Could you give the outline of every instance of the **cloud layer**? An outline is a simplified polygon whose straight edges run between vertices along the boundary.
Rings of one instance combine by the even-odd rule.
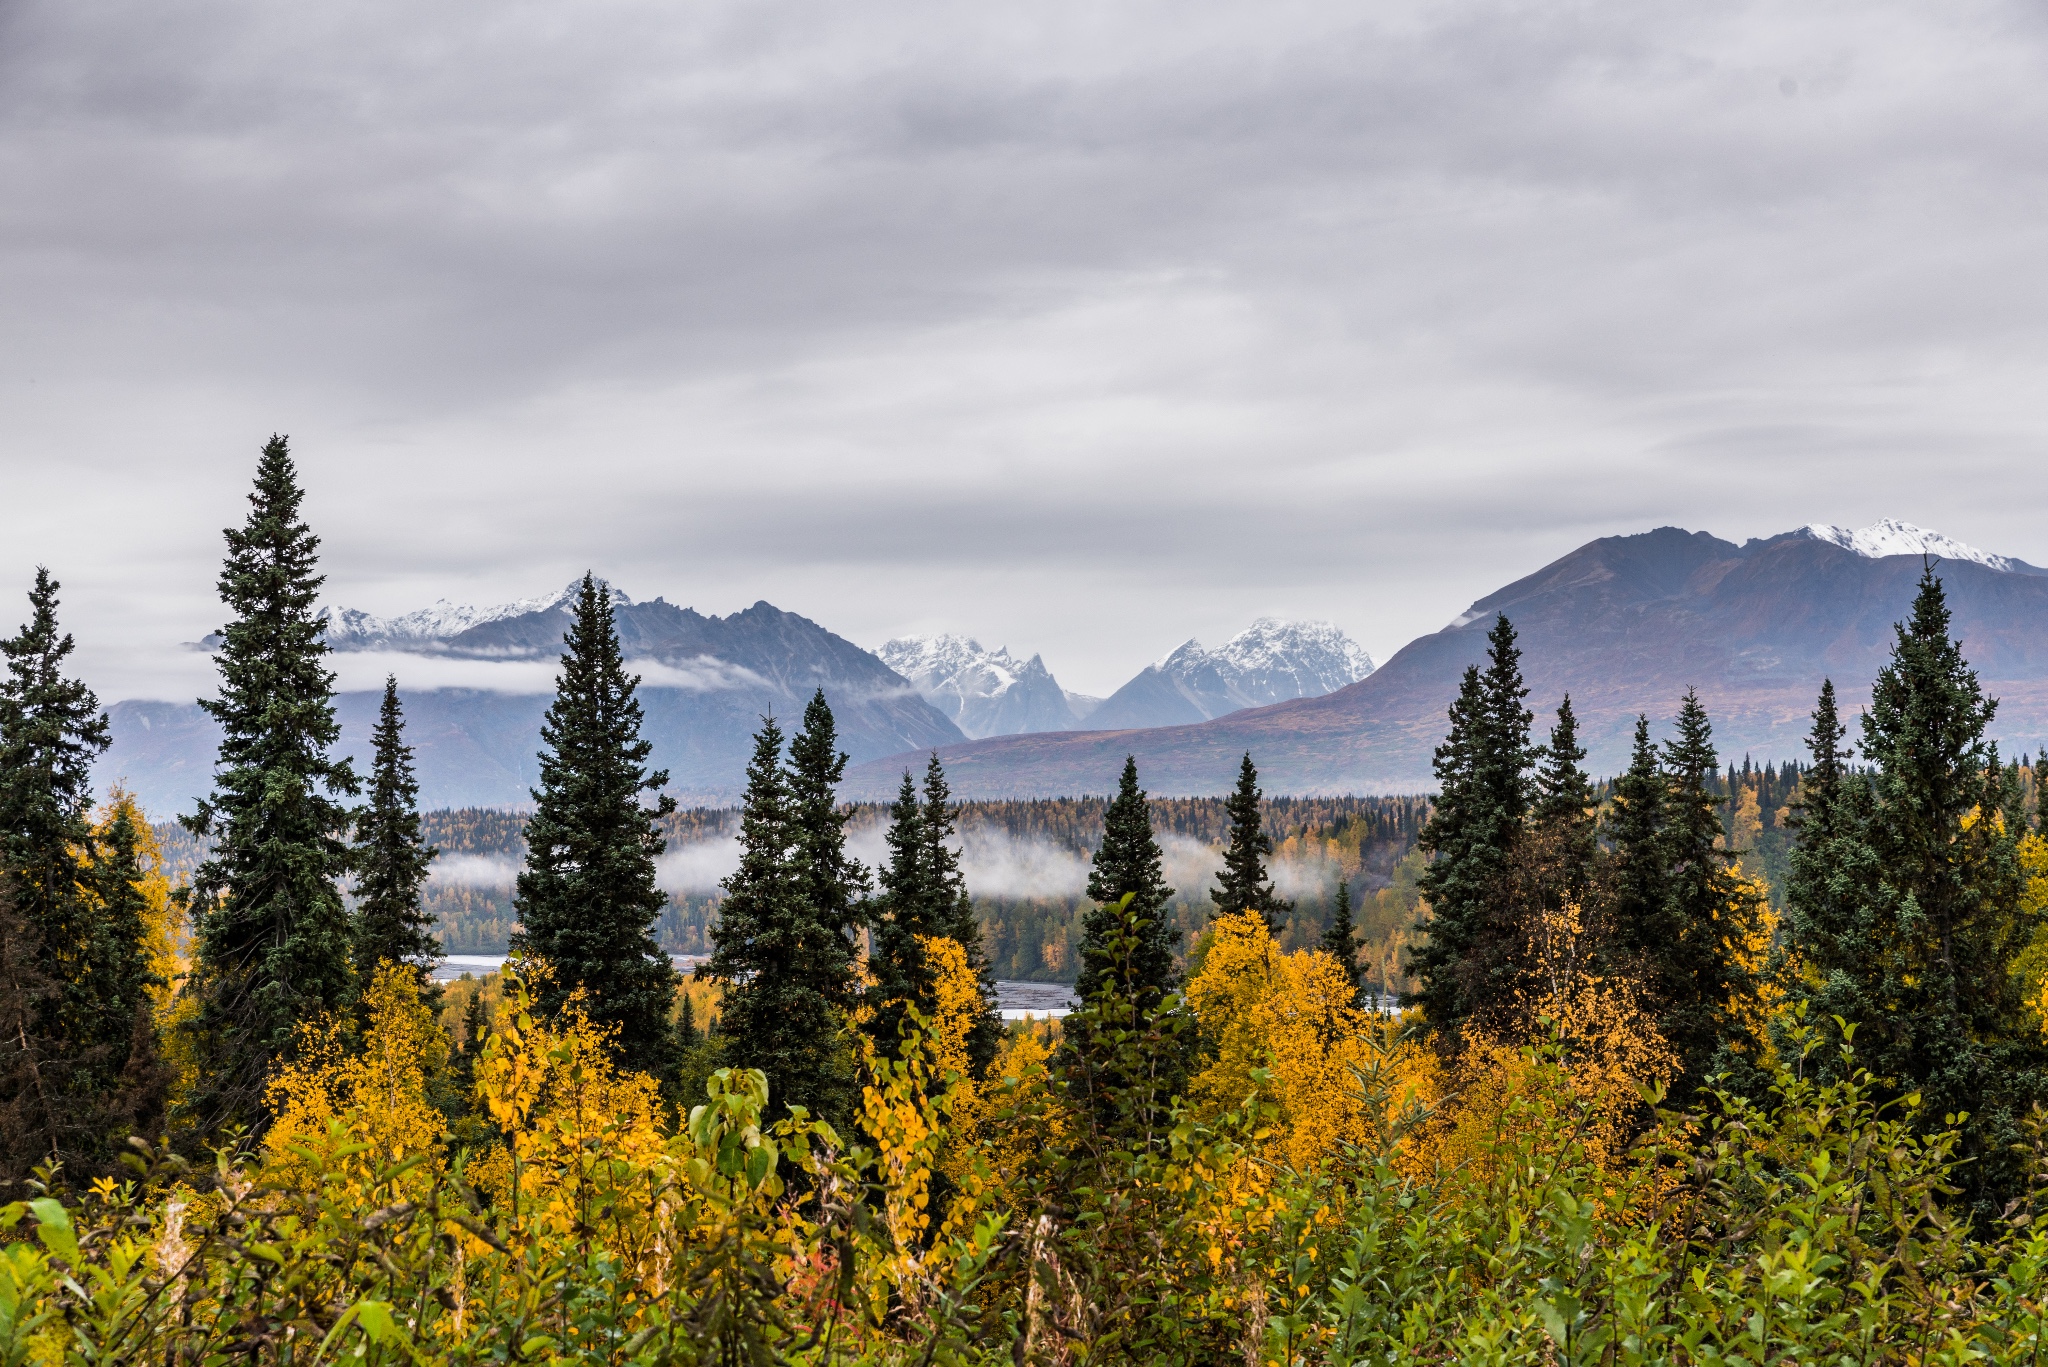
[[[1067,686],[1104,693],[1179,639],[1224,637],[1261,612],[1335,619],[1378,657],[1587,537],[1673,522],[1735,536],[1898,515],[1992,550],[2048,563],[2030,471],[2044,434],[2044,12],[2013,3],[1622,4],[1051,3],[1007,11],[915,1],[454,6],[22,1],[0,9],[0,428],[0,590],[51,564],[93,679],[110,695],[190,695],[175,646],[217,624],[218,528],[237,518],[256,447],[275,429],[293,433],[337,601],[388,613],[446,597],[501,602],[595,567],[629,589],[724,613],[763,596],[861,641],[947,626],[1043,655]]]

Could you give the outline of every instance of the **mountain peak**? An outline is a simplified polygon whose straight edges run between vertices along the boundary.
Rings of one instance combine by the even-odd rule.
[[[1971,561],[2000,571],[2023,572],[2031,567],[2012,558],[1983,551],[1937,532],[1895,518],[1885,518],[1865,528],[1852,530],[1843,527],[1816,523],[1800,528],[1796,535],[1827,542],[1867,558],[1879,558],[1901,555],[1930,555],[1946,560]]]
[[[973,638],[949,632],[892,639],[877,649],[876,655],[970,736],[1072,729],[1078,722],[1062,690],[1036,654],[1021,662],[1004,647],[989,651]]]
[[[439,598],[432,606],[385,619],[351,608],[335,606],[320,609],[329,645],[342,649],[362,649],[384,645],[422,645],[449,640],[477,626],[565,607],[581,592],[581,575],[557,591],[481,609]],[[601,578],[597,581],[609,588],[614,606],[629,606],[633,599]]]
[[[1142,671],[1086,719],[1090,729],[1119,729],[1180,724],[1214,718],[1244,708],[1331,693],[1367,676],[1375,667],[1369,655],[1332,623],[1262,617],[1213,651],[1191,638]]]

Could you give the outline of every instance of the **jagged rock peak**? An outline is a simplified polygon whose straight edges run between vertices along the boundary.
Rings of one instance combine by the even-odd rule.
[[[1004,647],[992,650],[957,632],[893,638],[875,652],[882,661],[913,685],[922,697],[954,721],[970,737],[1070,729],[1079,723],[1064,693],[1037,654],[1021,662]]]

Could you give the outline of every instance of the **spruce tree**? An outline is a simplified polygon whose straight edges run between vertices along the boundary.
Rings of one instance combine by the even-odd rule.
[[[1359,945],[1356,935],[1348,882],[1340,875],[1337,884],[1334,910],[1330,924],[1323,937],[1321,948],[1334,957],[1343,968],[1351,985],[1355,1003],[1362,998],[1364,986],[1364,971],[1358,960]]]
[[[889,810],[890,822],[884,836],[888,857],[876,872],[880,888],[871,912],[871,950],[867,966],[874,983],[869,994],[873,1006],[866,1016],[866,1028],[878,1049],[892,1057],[896,1052],[907,1005],[930,1016],[936,992],[930,967],[916,937],[935,933],[931,891],[928,886],[921,808],[912,774],[904,771],[899,794]]]
[[[440,995],[431,978],[431,968],[441,953],[421,892],[437,850],[424,843],[417,803],[418,791],[411,748],[404,742],[404,721],[395,678],[388,676],[378,719],[372,735],[374,751],[369,787],[370,799],[355,826],[356,966],[360,980],[368,983],[381,961],[416,965],[423,990],[437,1003]]]
[[[1868,785],[1856,781],[1847,764],[1855,752],[1845,744],[1847,729],[1840,720],[1836,691],[1830,678],[1822,683],[1807,744],[1813,760],[1796,789],[1789,820],[1798,837],[1790,853],[1785,900],[1785,935],[1794,991],[1809,1004],[1809,1018],[1822,1023],[1834,1016],[1860,1021],[1871,1008],[1857,975],[1840,971],[1858,956],[1872,936],[1863,916],[1864,890],[1875,885],[1874,853],[1863,838],[1870,805]],[[1823,1054],[1816,1065],[1827,1071],[1832,1060]],[[1776,1034],[1782,1047],[1787,1043],[1781,1028]]]
[[[1943,588],[1930,567],[1924,570],[1910,618],[1898,626],[1892,656],[1878,677],[1862,727],[1862,756],[1874,769],[1866,801],[1836,799],[1830,817],[1840,868],[1831,872],[1824,905],[1841,912],[1838,927],[1803,944],[1828,1006],[1860,1025],[1855,1040],[1859,1064],[1923,1098],[1922,1126],[1941,1129],[1945,1116],[1964,1114],[1961,1181],[1979,1208],[1992,1208],[2025,1188],[2014,1154],[2031,1104],[2048,1095],[2048,1066],[2041,1035],[2023,1002],[2024,984],[2009,968],[2035,927],[2021,905],[2024,882],[2016,857],[2016,832],[1991,816],[2007,807],[2006,772],[1985,733],[1996,712],[1953,638]],[[1802,923],[1814,921],[1811,904],[1802,907]]]
[[[1441,1047],[1456,1049],[1466,1019],[1500,1002],[1513,991],[1526,931],[1510,887],[1531,799],[1528,771],[1532,758],[1520,656],[1512,624],[1501,614],[1488,634],[1488,668],[1468,667],[1449,713],[1450,731],[1433,759],[1440,792],[1419,844],[1433,859],[1418,883],[1431,911],[1417,927],[1429,937],[1411,963],[1420,986],[1403,1001],[1418,1006]]]
[[[113,1153],[137,1123],[147,1123],[161,1088],[147,987],[151,980],[142,948],[134,828],[124,812],[117,815],[103,841],[95,837],[90,823],[91,765],[107,747],[107,723],[89,687],[64,673],[75,642],[57,626],[58,584],[40,567],[30,596],[31,620],[0,646],[7,672],[0,682],[0,894],[7,903],[9,947],[0,970],[11,1030],[0,1069],[0,1137],[29,1144],[18,1153],[23,1163],[56,1158],[80,1178],[109,1170]]]
[[[668,774],[646,767],[652,744],[641,737],[642,708],[635,696],[638,678],[625,672],[609,588],[587,573],[580,585],[554,700],[544,716],[535,809],[524,834],[529,852],[514,897],[522,928],[511,940],[515,952],[543,959],[553,971],[535,998],[542,1010],[559,1010],[579,987],[587,993],[582,1006],[594,1024],[615,1029],[614,1046],[624,1066],[661,1076],[674,1064],[671,1023],[678,976],[651,933],[668,900],[657,883],[655,861],[666,846],[659,821],[674,810],[674,799],[662,794],[650,808],[640,801],[641,792],[659,792]]]
[[[340,737],[322,620],[314,612],[323,577],[316,572],[319,542],[299,516],[304,495],[285,439],[274,436],[262,451],[245,523],[224,533],[229,546],[218,588],[231,614],[217,657],[220,695],[198,702],[222,730],[212,792],[183,823],[213,848],[194,876],[198,1050],[211,1063],[189,1105],[199,1128],[260,1121],[264,1083],[276,1064],[292,1054],[297,1025],[353,1004],[357,991],[352,958],[352,926],[338,885],[347,867],[348,805],[360,785],[348,759],[331,754]]]
[[[885,838],[890,857],[879,873],[881,891],[874,904],[873,945],[868,968],[875,979],[868,1028],[879,1050],[894,1055],[908,1006],[931,1018],[937,1007],[937,974],[918,937],[945,937],[959,942],[978,981],[982,1007],[968,1037],[969,1062],[976,1076],[984,1074],[1000,1046],[1001,1028],[992,974],[979,926],[952,841],[955,829],[948,785],[936,754],[929,760],[921,802],[910,773],[906,770]]]
[[[1669,931],[1665,921],[1670,885],[1664,841],[1666,781],[1646,716],[1638,715],[1630,767],[1615,780],[1604,835],[1610,849],[1608,907],[1611,935],[1608,970],[1639,977]]]
[[[1562,698],[1548,742],[1538,751],[1531,828],[1544,868],[1544,896],[1555,903],[1570,902],[1587,911],[1597,852],[1597,837],[1592,786],[1582,766],[1587,751],[1578,743],[1577,723],[1568,693]]]
[[[1253,910],[1259,912],[1269,930],[1277,934],[1293,904],[1278,897],[1267,875],[1265,862],[1273,851],[1272,841],[1264,831],[1256,769],[1248,752],[1243,756],[1237,786],[1224,805],[1230,824],[1222,870],[1218,874],[1218,886],[1210,892],[1218,915]]]
[[[101,1128],[108,1156],[130,1136],[157,1133],[169,1083],[169,1071],[162,1060],[150,988],[161,983],[151,970],[145,946],[147,899],[141,886],[145,875],[139,855],[140,836],[128,805],[117,806],[98,838],[92,885],[98,907],[88,980],[94,1038],[90,1047],[107,1060],[100,1100],[108,1115]]]
[[[850,1122],[854,1097],[852,1057],[846,1030],[844,961],[835,947],[818,957],[820,930],[807,899],[805,870],[797,855],[799,838],[789,778],[782,765],[783,733],[772,717],[764,717],[747,771],[747,784],[741,804],[740,865],[725,881],[718,923],[710,930],[715,952],[699,973],[725,984],[718,1035],[728,1065],[765,1071],[770,1085],[770,1118],[780,1118],[798,1106],[838,1127]]]
[[[1095,995],[1114,977],[1117,991],[1134,1002],[1142,1018],[1149,1015],[1178,982],[1172,955],[1180,934],[1166,923],[1166,906],[1174,891],[1164,883],[1162,853],[1151,829],[1148,800],[1140,785],[1134,756],[1127,757],[1117,793],[1105,810],[1103,842],[1094,855],[1086,891],[1095,906],[1084,916],[1076,991],[1084,1000]],[[1111,943],[1122,933],[1119,903],[1126,895],[1141,928],[1137,950],[1128,956],[1115,955]]]
[[[87,1018],[97,1014],[89,981],[100,916],[89,873],[91,766],[109,744],[108,723],[89,687],[64,673],[75,642],[57,626],[58,584],[40,567],[30,597],[31,617],[18,634],[0,644],[7,672],[0,689],[0,873],[11,885],[15,911],[35,931],[44,974],[64,990],[49,1002],[46,1028],[64,1043],[68,1066],[76,1067],[89,1038],[105,1034],[105,1023]],[[125,1039],[126,1016],[118,1024]]]
[[[802,948],[806,971],[837,1012],[850,1012],[858,1001],[856,936],[864,920],[869,885],[867,871],[845,852],[845,828],[850,812],[840,807],[836,791],[849,758],[838,750],[835,721],[821,689],[806,706],[803,729],[790,741],[787,781],[795,860],[801,894],[813,927]]]
[[[1657,933],[1649,945],[1649,997],[1662,1035],[1680,1054],[1683,1086],[1695,1087],[1705,1079],[1722,1044],[1746,1045],[1734,1036],[1733,1003],[1752,986],[1734,951],[1754,925],[1758,909],[1730,869],[1721,810],[1727,804],[1710,790],[1719,766],[1708,716],[1694,689],[1687,692],[1681,706],[1674,738],[1666,744],[1661,854],[1665,902]]]

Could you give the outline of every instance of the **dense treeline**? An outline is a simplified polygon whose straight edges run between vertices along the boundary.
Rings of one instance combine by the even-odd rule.
[[[1643,718],[1629,770],[1595,790],[1567,698],[1539,734],[1505,617],[1450,710],[1433,804],[1320,808],[1287,826],[1261,800],[1253,755],[1201,840],[1171,828],[1128,758],[1091,849],[1074,958],[1082,1007],[1053,1028],[1000,1026],[960,815],[937,759],[903,779],[872,868],[854,858],[835,720],[819,692],[794,737],[763,721],[703,971],[681,981],[657,943],[670,808],[601,586],[581,584],[518,862],[516,957],[505,973],[442,991],[427,978],[429,842],[393,685],[366,774],[333,759],[332,677],[312,614],[317,558],[283,440],[265,448],[248,522],[228,533],[216,788],[188,818],[191,881],[174,889],[148,824],[122,794],[95,811],[84,779],[106,738],[95,698],[67,672],[54,580],[39,575],[0,693],[0,1160],[11,1188],[0,1208],[0,1362],[843,1364],[1940,1363],[2039,1361],[2048,1309],[2048,856],[2032,769],[2003,759],[1931,566],[1854,736],[1823,684],[1803,770],[1726,769],[1692,692],[1660,744]],[[1390,1019],[1367,996],[1374,920],[1399,904],[1414,917],[1400,963],[1410,1009]],[[1322,935],[1294,948],[1312,885],[1282,878],[1289,853],[1331,873]],[[1789,835],[1779,896],[1753,872],[1769,829]],[[1193,869],[1207,912],[1185,923]]]

